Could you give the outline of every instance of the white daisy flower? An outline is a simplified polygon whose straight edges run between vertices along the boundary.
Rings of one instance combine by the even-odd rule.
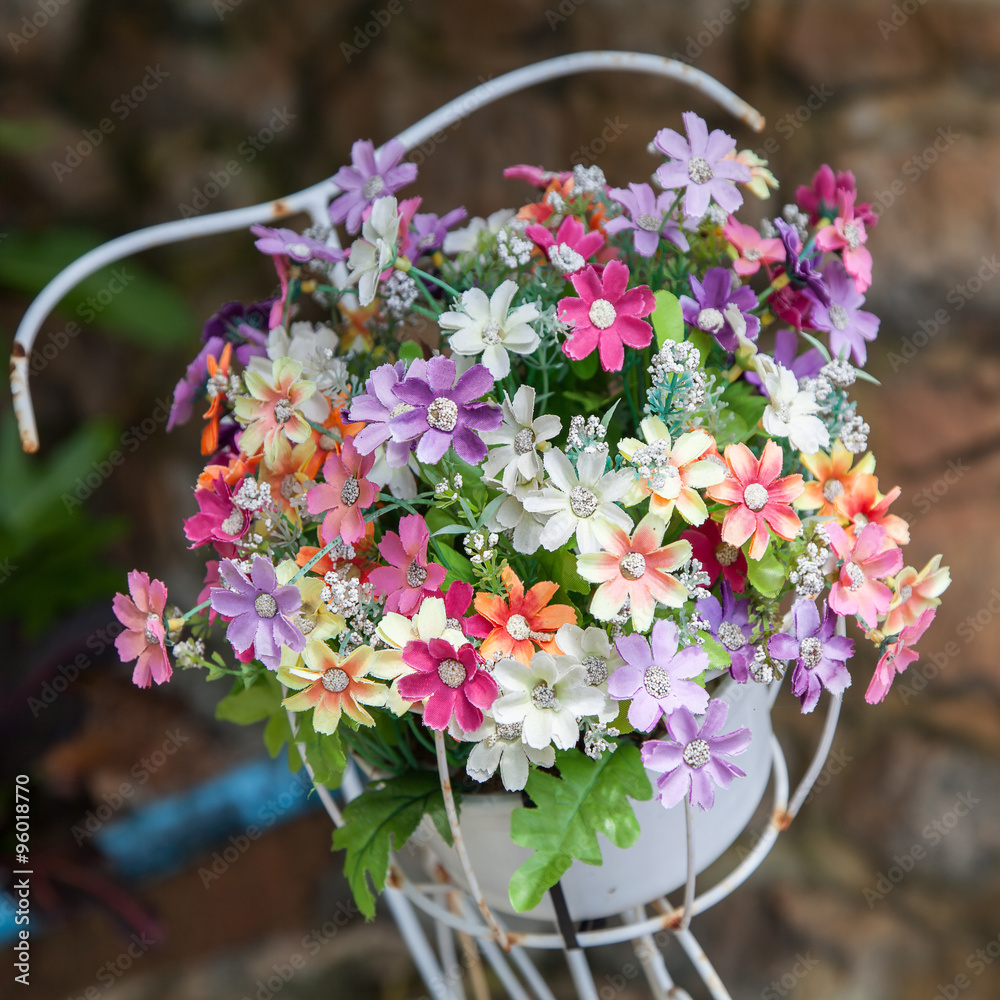
[[[526,745],[522,738],[522,727],[520,723],[498,724],[487,710],[482,727],[471,733],[463,735],[455,723],[448,728],[452,736],[477,744],[469,754],[466,769],[470,777],[479,782],[484,782],[494,775],[499,767],[501,780],[508,791],[520,791],[525,787],[529,774],[529,761],[540,767],[552,767],[555,762],[555,749],[550,745],[539,749]]]
[[[394,259],[400,221],[396,200],[393,196],[375,200],[370,216],[363,224],[361,238],[353,242],[347,264],[349,272],[348,284],[358,283],[359,303],[366,307],[374,300],[380,275],[388,268]]]
[[[485,477],[500,480],[506,493],[513,493],[519,479],[529,481],[540,478],[543,473],[543,460],[537,446],[560,433],[562,428],[561,421],[557,416],[546,414],[534,418],[535,388],[523,384],[511,399],[506,393],[502,405],[503,423],[497,431],[481,432],[481,438],[491,449],[483,467]]]
[[[600,712],[596,713],[599,721],[605,723],[613,721],[618,715],[620,705],[607,694],[607,679],[617,668],[625,664],[603,628],[591,626],[585,629],[573,624],[564,624],[556,633],[555,642],[564,655],[584,667],[588,684],[605,694],[605,704]]]
[[[756,355],[755,364],[770,400],[762,416],[763,427],[772,436],[787,437],[791,446],[804,454],[811,455],[829,446],[829,432],[823,421],[815,415],[820,408],[811,392],[800,390],[795,374],[766,355]]]
[[[488,522],[490,529],[496,532],[512,531],[511,541],[515,551],[524,554],[533,554],[540,546],[544,520],[524,508],[525,497],[539,494],[543,484],[538,480],[532,480],[526,483],[515,486],[513,490],[504,500]]]
[[[550,552],[567,543],[574,533],[581,552],[593,552],[601,549],[596,530],[602,525],[615,525],[628,532],[634,525],[629,515],[614,502],[623,498],[630,489],[631,477],[619,472],[605,472],[606,452],[600,449],[579,453],[576,470],[563,452],[553,449],[545,453],[544,466],[550,477],[550,484],[537,493],[525,497],[524,507],[529,512],[549,515],[541,535],[541,544]]]
[[[481,217],[473,217],[466,227],[449,231],[446,235],[441,249],[447,256],[462,253],[474,253],[481,248],[483,234],[489,234],[491,244],[495,241],[496,235],[517,214],[511,209],[503,209],[493,213],[485,219]]]
[[[461,295],[461,310],[442,313],[438,321],[441,329],[454,331],[448,340],[453,354],[471,357],[482,354],[482,362],[496,379],[504,378],[510,371],[510,352],[525,355],[533,353],[540,343],[539,334],[528,324],[540,315],[535,304],[523,304],[511,311],[511,303],[518,290],[517,282],[507,279],[498,286],[490,298],[479,288],[468,289]]]

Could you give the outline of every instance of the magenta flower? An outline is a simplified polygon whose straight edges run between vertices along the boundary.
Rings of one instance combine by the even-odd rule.
[[[757,273],[762,264],[767,265],[784,262],[785,250],[781,240],[777,238],[764,238],[754,227],[741,223],[731,214],[723,228],[723,234],[740,256],[732,263],[733,270],[743,278]]]
[[[913,624],[905,627],[893,639],[879,660],[865,696],[866,702],[870,704],[881,702],[885,697],[896,674],[901,674],[910,664],[919,658],[919,654],[911,648],[922,636],[936,616],[936,609],[930,608],[923,612]]]
[[[215,480],[215,490],[199,489],[194,493],[200,512],[185,520],[184,531],[193,548],[212,542],[232,543],[248,531],[252,521],[252,514],[234,504],[233,492],[221,472]],[[240,480],[236,487],[237,493],[244,480]]]
[[[648,740],[641,749],[642,764],[648,769],[662,774],[657,781],[658,797],[664,808],[674,807],[688,794],[690,803],[704,810],[710,809],[715,803],[715,786],[725,789],[729,787],[733,777],[745,777],[745,772],[726,759],[743,753],[750,743],[751,733],[747,728],[741,728],[725,734],[717,735],[728,714],[728,705],[720,699],[714,699],[708,705],[700,727],[687,709],[681,708],[671,715],[668,721],[668,728],[672,741]]]
[[[852,171],[838,171],[835,176],[829,165],[824,164],[817,171],[813,178],[810,186],[801,185],[797,188],[795,198],[797,204],[804,211],[809,213],[811,225],[815,226],[821,219],[832,219],[837,213],[837,207],[841,194],[845,193],[856,197],[856,183]],[[875,227],[878,217],[869,203],[855,205],[855,213],[867,227]]]
[[[330,220],[335,224],[346,223],[347,232],[355,234],[360,231],[364,212],[377,198],[388,196],[416,179],[417,169],[415,164],[399,162],[407,150],[396,138],[386,142],[377,158],[371,140],[357,140],[352,147],[352,165],[341,167],[331,180],[344,192],[329,205]]]
[[[249,228],[252,233],[260,238],[255,241],[255,247],[264,254],[273,256],[282,255],[299,264],[314,260],[337,262],[344,260],[348,255],[345,251],[333,248],[320,241],[286,228],[271,228],[261,225],[254,225]]]
[[[218,570],[227,587],[211,589],[210,596],[213,609],[230,620],[227,630],[227,638],[237,653],[244,654],[253,647],[254,656],[270,669],[278,670],[282,644],[295,652],[302,652],[307,640],[291,619],[301,606],[301,594],[294,584],[279,586],[273,566],[269,560],[256,555],[249,580],[230,559],[223,560]]]
[[[890,542],[886,548],[886,530],[876,523],[869,523],[857,535],[857,539],[854,543],[838,523],[831,521],[825,524],[826,535],[838,557],[843,560],[837,581],[830,588],[829,607],[841,615],[854,615],[870,629],[876,626],[878,615],[886,613],[892,598],[892,590],[879,580],[896,573],[903,567],[902,551]]]
[[[361,456],[356,450],[353,439],[345,438],[340,455],[332,451],[326,458],[323,469],[324,482],[313,487],[307,494],[307,508],[310,513],[315,514],[327,511],[319,531],[321,544],[327,545],[338,536],[351,545],[359,543],[365,536],[364,510],[371,505],[377,494],[377,489],[366,477],[374,464],[374,455]]]
[[[497,430],[502,422],[502,409],[494,403],[477,401],[494,387],[494,378],[483,364],[473,365],[456,380],[457,370],[455,360],[438,355],[427,362],[421,374],[413,374],[412,365],[405,380],[394,387],[394,393],[407,407],[392,417],[388,425],[396,443],[417,440],[416,458],[425,464],[437,464],[451,446],[465,462],[478,466],[487,457],[488,448],[476,432]]]
[[[149,687],[153,681],[160,685],[170,679],[172,670],[165,646],[165,632],[163,616],[167,595],[166,586],[159,580],[150,581],[148,574],[133,570],[127,577],[131,599],[117,592],[113,599],[113,612],[126,629],[115,638],[116,648],[123,664],[137,658],[132,677],[133,683],[140,687]]]
[[[633,231],[633,244],[636,252],[644,257],[651,257],[656,253],[661,235],[684,251],[689,251],[689,243],[678,222],[667,214],[674,198],[671,194],[664,192],[657,196],[649,184],[629,183],[628,189],[614,188],[609,190],[610,197],[624,207],[629,214],[616,217],[605,223],[604,230],[610,236],[629,230]]]
[[[856,291],[863,294],[871,284],[872,276],[872,256],[864,245],[868,239],[864,223],[854,210],[855,195],[843,192],[840,196],[840,213],[831,225],[826,226],[817,233],[815,241],[817,247],[823,251],[832,251],[841,250],[844,269],[854,279]]]
[[[866,363],[866,341],[873,341],[878,333],[880,321],[876,315],[860,309],[865,300],[839,261],[833,260],[823,271],[823,281],[829,293],[830,302],[827,306],[816,299],[810,314],[810,325],[815,329],[829,332],[830,352],[838,358],[847,347],[859,367]]]
[[[632,699],[628,711],[628,719],[635,729],[650,732],[663,715],[669,715],[682,707],[697,713],[704,712],[710,698],[705,688],[692,679],[708,669],[708,655],[699,646],[689,646],[678,652],[678,628],[673,622],[660,618],[653,626],[650,641],[635,633],[615,639],[615,646],[626,663],[614,671],[608,679],[608,693],[617,700]]]
[[[703,283],[694,274],[688,276],[694,298],[686,295],[679,296],[684,322],[713,336],[723,349],[729,352],[735,352],[739,346],[739,341],[725,312],[728,305],[733,304],[740,310],[746,325],[745,335],[748,340],[756,340],[760,330],[760,319],[751,312],[758,304],[757,297],[748,284],[733,288],[731,271],[726,268],[711,268],[706,271]]]
[[[399,678],[398,689],[402,699],[413,702],[426,699],[423,709],[423,723],[432,729],[442,731],[447,729],[452,718],[466,734],[478,729],[484,721],[483,710],[492,706],[499,693],[497,684],[485,670],[479,669],[477,654],[472,645],[467,643],[456,649],[444,639],[432,638],[429,642],[411,641],[403,648],[402,659],[416,672]]]
[[[385,612],[396,611],[407,616],[414,613],[425,596],[435,596],[447,574],[445,567],[427,561],[427,550],[430,534],[423,517],[417,514],[403,516],[399,523],[399,533],[387,531],[378,544],[379,552],[389,565],[376,567],[369,572],[369,581],[374,585],[377,596],[386,596]]]
[[[743,197],[736,187],[735,182],[750,182],[751,173],[748,167],[734,160],[726,158],[726,154],[735,149],[736,141],[721,130],[715,129],[709,135],[705,121],[692,111],[682,114],[688,139],[675,131],[667,128],[660,130],[654,140],[655,147],[671,159],[656,170],[656,179],[665,190],[685,189],[683,207],[686,216],[700,219],[706,212],[712,199],[726,212],[733,212],[743,203]]]
[[[582,223],[573,216],[569,215],[564,218],[555,235],[545,226],[536,224],[525,227],[524,234],[544,251],[548,259],[564,276],[576,273],[586,266],[587,260],[605,246],[605,239],[599,230],[587,231]]]
[[[854,641],[835,634],[838,617],[825,604],[822,620],[814,602],[808,599],[800,599],[792,607],[793,632],[773,634],[768,643],[768,652],[777,659],[796,662],[791,681],[792,694],[800,698],[802,713],[810,713],[816,706],[823,687],[835,695],[840,695],[852,682],[845,662],[854,654]]]
[[[649,346],[653,333],[652,327],[640,318],[649,315],[656,306],[652,290],[646,285],[628,289],[630,273],[626,264],[613,260],[608,262],[600,276],[592,266],[570,277],[578,298],[567,297],[560,300],[557,306],[558,319],[573,326],[573,330],[562,346],[564,353],[574,360],[582,360],[598,349],[602,367],[607,371],[621,371],[624,361],[624,345],[639,349]]]
[[[415,377],[423,374],[427,363],[418,358],[412,361],[408,370],[405,362],[401,360],[393,364],[383,364],[370,373],[365,385],[366,394],[353,398],[348,416],[354,422],[364,421],[367,425],[355,435],[355,446],[360,454],[368,455],[374,452],[380,445],[385,444],[387,465],[391,468],[402,468],[407,464],[412,447],[411,443],[392,440],[390,418],[409,409],[409,404],[404,403],[394,392],[408,374]]]
[[[557,172],[548,170],[540,166],[525,164],[515,164],[504,169],[503,176],[508,179],[521,180],[540,189],[546,189],[553,180],[558,180],[562,185],[573,176],[572,171]]]

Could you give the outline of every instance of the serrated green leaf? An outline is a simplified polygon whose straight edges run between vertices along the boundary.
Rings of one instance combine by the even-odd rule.
[[[665,342],[670,341],[679,342],[684,339],[684,324],[682,312],[679,300],[674,294],[666,290],[657,291],[654,296],[656,303],[651,319],[655,333],[658,347],[662,347]]]
[[[317,784],[325,785],[329,787],[339,787],[346,764],[346,756],[341,739],[337,733],[329,734],[321,734],[311,731],[309,737],[305,742],[306,758],[313,770]]]
[[[783,586],[786,576],[786,569],[774,554],[773,547],[769,546],[760,560],[752,560],[747,553],[748,577],[750,585],[763,596],[770,598],[776,597]]]
[[[712,670],[728,670],[732,662],[732,658],[730,652],[718,642],[709,636],[705,635],[703,649],[707,653],[709,661],[709,668]]]
[[[515,843],[533,849],[535,853],[512,876],[509,891],[511,903],[519,913],[538,905],[545,893],[565,873],[574,859],[598,866],[602,859],[597,834],[602,833],[615,847],[626,848],[636,843],[641,827],[627,798],[643,801],[652,798],[652,789],[642,765],[638,747],[624,742],[614,751],[595,761],[575,749],[558,753],[556,761],[560,777],[539,769],[532,770],[525,789],[537,808],[518,808],[512,813],[511,834]]]
[[[344,808],[345,825],[333,833],[333,848],[345,850],[344,870],[360,911],[370,920],[375,915],[375,896],[372,890],[379,892],[385,887],[390,851],[393,847],[400,848],[415,831],[425,814],[430,814],[440,829],[440,816],[445,809],[437,773],[415,771],[368,788]]]
[[[281,689],[274,675],[269,672],[264,672],[248,687],[244,687],[242,679],[237,679],[231,692],[218,703],[215,714],[217,719],[245,725],[260,721],[278,712],[281,700]]]

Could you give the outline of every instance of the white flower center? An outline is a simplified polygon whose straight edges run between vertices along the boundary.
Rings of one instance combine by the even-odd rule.
[[[385,180],[379,175],[374,175],[365,182],[362,190],[365,198],[370,200],[374,198],[382,192],[385,188]]]
[[[608,328],[613,325],[617,317],[616,311],[614,305],[606,299],[600,298],[594,300],[591,304],[588,315],[591,324],[598,329],[603,330]]]
[[[313,631],[316,626],[316,621],[302,612],[298,612],[293,619],[294,624],[304,635],[308,635]]]
[[[521,722],[513,723],[497,723],[494,738],[509,741],[521,741],[523,726]]]
[[[427,577],[427,569],[419,564],[414,560],[408,566],[405,574],[407,585],[412,588],[418,588],[422,587]]]
[[[546,683],[542,682],[535,686],[531,693],[531,699],[533,706],[537,709],[559,709],[559,703],[553,688],[549,687]]]
[[[598,506],[598,500],[593,491],[583,486],[575,486],[570,493],[570,509],[578,518],[587,518],[594,514]]]
[[[644,677],[644,686],[649,695],[657,700],[665,699],[669,694],[671,689],[670,677],[662,667],[653,665],[646,669]]]
[[[688,171],[690,179],[694,182],[700,184],[708,183],[714,176],[713,171],[707,160],[701,156],[694,156],[688,162]]]
[[[265,593],[259,593],[256,597],[254,603],[255,610],[259,617],[269,619],[275,617],[278,611],[278,607],[275,599],[271,594]]]
[[[722,328],[724,324],[724,316],[719,310],[709,307],[701,310],[698,315],[696,321],[696,325],[705,332],[713,333],[718,333]]]
[[[484,327],[481,334],[483,342],[488,346],[492,346],[501,343],[500,326],[495,319],[491,319]]]
[[[700,768],[707,764],[711,757],[711,752],[708,743],[702,739],[697,739],[688,743],[683,752],[683,761],[689,766],[693,768]]]
[[[727,542],[722,542],[716,547],[714,555],[718,563],[723,567],[727,567],[733,565],[739,557],[740,551],[737,547]]]
[[[548,254],[550,262],[561,274],[571,274],[579,270],[585,265],[585,261],[581,254],[565,243],[555,244],[549,248]]]
[[[607,661],[602,657],[595,655],[588,655],[581,661],[586,670],[587,682],[589,685],[596,686],[604,682],[608,676]]]
[[[279,425],[287,422],[292,416],[294,412],[294,408],[288,399],[282,399],[275,403],[274,412],[274,416],[276,421]]]
[[[744,259],[750,262],[755,262],[761,259],[762,255],[761,251],[755,247],[748,247],[743,250],[743,255]]]
[[[311,254],[311,250],[309,246],[303,243],[296,243],[286,246],[286,255],[297,258],[308,258]]]
[[[799,659],[806,667],[811,669],[816,667],[822,658],[823,654],[823,649],[821,641],[816,637],[807,637],[801,641],[799,651]]]
[[[724,647],[731,651],[736,651],[742,648],[746,645],[746,640],[740,627],[731,622],[724,621],[719,625],[718,632],[718,638]]]
[[[159,644],[159,638],[153,630],[152,624],[161,621],[157,614],[151,612],[146,615],[146,621],[144,631],[144,637],[147,643],[154,644]]]
[[[466,681],[466,669],[462,663],[458,660],[453,658],[447,658],[440,661],[437,668],[439,677],[446,686],[454,689],[459,687]]]
[[[822,493],[825,500],[831,503],[845,492],[843,484],[839,479],[832,478],[825,481],[822,488]]]
[[[531,633],[531,630],[524,616],[517,614],[509,616],[505,627],[509,635],[514,639],[518,641],[528,639]]]
[[[751,483],[744,488],[744,501],[746,505],[751,511],[758,512],[764,508],[768,501],[768,493],[765,487],[758,483]]]
[[[235,536],[241,531],[244,526],[244,516],[243,511],[238,508],[234,508],[227,518],[222,522],[221,527],[222,532],[231,536]]]
[[[843,569],[848,578],[848,589],[852,592],[859,590],[864,585],[866,578],[863,570],[856,564],[852,562],[847,562]]]
[[[749,671],[755,682],[763,684],[770,684],[774,678],[774,672],[772,666],[767,662],[765,653],[763,649],[758,649],[752,662],[749,667]]]
[[[323,673],[320,680],[324,689],[333,693],[338,693],[344,691],[349,685],[350,680],[345,671],[339,668],[330,668]]]
[[[427,409],[427,422],[433,428],[448,433],[452,432],[457,424],[458,406],[454,401],[445,397],[436,397]]]
[[[626,579],[634,581],[642,578],[646,571],[646,561],[644,555],[638,552],[628,552],[620,561],[619,565],[622,576]]]
[[[856,529],[862,529],[869,524],[869,519],[865,514],[858,512],[853,517],[853,521]]]
[[[533,451],[535,443],[535,439],[534,432],[529,428],[523,428],[514,436],[514,449],[519,456]]]
[[[900,603],[904,603],[908,601],[912,595],[912,587],[906,583],[900,589]]]
[[[839,331],[844,330],[848,324],[848,315],[846,309],[840,304],[835,303],[830,306],[828,311],[831,323]]]
[[[844,225],[844,236],[846,237],[850,249],[855,250],[860,246],[861,240],[861,231],[858,225],[854,222],[849,222]]]
[[[280,494],[284,499],[289,500],[296,495],[298,483],[294,474],[290,473],[283,476],[280,486]]]
[[[661,225],[663,219],[648,213],[642,213],[635,220],[636,225],[641,229],[648,232],[657,232]]]
[[[404,402],[400,402],[389,412],[390,419],[402,414],[413,410],[414,406]]]
[[[358,501],[360,494],[360,488],[356,478],[352,477],[346,480],[342,488],[341,499],[341,503],[346,506],[350,506]]]

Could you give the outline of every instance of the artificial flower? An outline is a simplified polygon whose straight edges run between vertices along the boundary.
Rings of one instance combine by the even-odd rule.
[[[172,670],[165,646],[164,612],[167,596],[166,586],[159,580],[150,580],[148,574],[133,570],[127,576],[130,598],[116,592],[113,601],[113,613],[126,628],[115,637],[116,649],[123,663],[137,659],[131,680],[139,687],[149,687],[154,680],[159,686],[170,679]]]
[[[184,530],[186,536],[191,543],[190,548],[195,548],[210,542],[234,542],[246,534],[252,522],[250,511],[237,505],[232,498],[240,489],[232,490],[220,472],[210,488],[196,489],[194,496],[200,511],[185,521]]]
[[[521,385],[512,398],[505,393],[502,405],[502,423],[498,430],[484,432],[481,436],[490,449],[483,469],[485,477],[501,481],[506,493],[512,493],[519,481],[532,481],[542,476],[543,462],[539,447],[561,432],[562,424],[559,417],[547,413],[534,417],[535,390],[532,386]]]
[[[464,206],[449,211],[440,217],[433,213],[422,213],[414,214],[412,220],[412,227],[415,247],[418,253],[425,253],[429,254],[441,247],[451,227],[462,221],[468,216]]]
[[[901,673],[920,656],[911,647],[921,638],[936,616],[936,609],[928,608],[910,625],[904,627],[892,640],[879,660],[865,696],[866,702],[870,704],[881,702],[885,697],[896,675]]]
[[[649,184],[629,183],[628,190],[613,187],[608,193],[611,198],[623,206],[628,213],[609,220],[604,227],[606,233],[612,235],[631,230],[633,234],[633,246],[638,255],[649,258],[654,255],[659,246],[661,235],[684,252],[689,251],[689,243],[678,222],[668,214],[674,199],[673,195],[664,191],[657,196]]]
[[[863,473],[854,477],[850,489],[834,498],[835,513],[846,522],[845,529],[849,537],[856,537],[857,532],[870,523],[878,524],[885,530],[887,542],[900,546],[908,544],[910,539],[909,526],[905,519],[899,515],[888,513],[889,506],[900,496],[901,489],[898,485],[883,496],[878,489],[878,479],[873,475]]]
[[[941,604],[940,595],[951,585],[950,568],[940,566],[942,556],[938,553],[918,572],[914,567],[906,566],[895,577],[892,599],[887,610],[885,621],[879,627],[885,635],[897,635],[905,627],[913,625],[924,611],[937,607]]]
[[[832,261],[822,272],[824,284],[829,294],[830,302],[826,305],[817,299],[810,313],[810,323],[813,328],[829,333],[830,353],[835,357],[851,356],[857,366],[863,366],[867,359],[866,343],[875,340],[881,323],[877,316],[860,308],[865,300],[840,262]]]
[[[430,534],[423,517],[418,514],[403,516],[399,522],[399,532],[387,531],[378,544],[378,550],[388,565],[380,565],[369,572],[368,577],[378,595],[386,597],[385,610],[408,614],[415,610],[425,596],[432,595],[440,588],[447,573],[445,567],[426,561]]]
[[[330,221],[335,224],[345,223],[349,233],[357,233],[362,227],[362,218],[366,209],[417,178],[416,164],[399,163],[407,150],[397,139],[390,139],[376,155],[371,140],[357,140],[351,148],[352,165],[340,168],[331,180],[342,192],[329,206]]]
[[[792,448],[808,453],[814,453],[829,446],[829,433],[825,423],[817,414],[821,407],[812,393],[799,387],[798,380],[793,372],[764,355],[758,354],[755,359],[755,364],[769,400],[761,419],[765,431],[774,437],[786,437]]]
[[[739,683],[744,684],[749,680],[757,649],[750,641],[755,628],[749,618],[749,600],[737,600],[730,585],[724,580],[721,589],[722,601],[711,595],[699,599],[695,604],[698,615],[707,623],[709,633],[730,655],[730,675]]]
[[[588,232],[580,221],[571,215],[567,215],[563,219],[555,235],[545,226],[536,224],[525,227],[524,234],[542,250],[552,265],[562,274],[568,276],[576,273],[586,266],[588,259],[601,250],[605,244],[605,239],[599,230],[592,230]]]
[[[386,197],[377,199],[369,217],[364,221],[361,237],[352,244],[347,262],[348,272],[348,284],[358,284],[358,298],[361,306],[368,306],[373,302],[382,274],[392,263],[395,256],[400,224],[400,218],[395,198]]]
[[[839,198],[840,212],[831,224],[821,229],[816,235],[815,241],[818,248],[823,251],[831,251],[840,250],[845,271],[853,278],[856,291],[863,294],[870,285],[872,278],[872,258],[870,252],[864,245],[868,239],[865,224],[860,217],[856,217],[854,209],[855,193],[841,191]]]
[[[765,238],[752,226],[741,224],[731,214],[723,228],[723,234],[739,255],[733,263],[733,270],[742,277],[748,277],[758,272],[762,264],[766,266],[783,262],[785,258],[785,251],[781,240],[777,238]]]
[[[725,268],[709,268],[702,281],[692,273],[689,277],[689,283],[694,297],[686,295],[680,296],[682,314],[686,323],[713,336],[722,348],[734,353],[740,345],[731,320],[727,314],[727,307],[733,305],[738,309],[742,320],[746,325],[744,336],[750,341],[756,340],[760,329],[760,319],[750,311],[757,307],[757,297],[749,286],[741,285],[734,288],[731,271]]]
[[[301,443],[311,436],[311,428],[307,418],[302,412],[304,403],[314,394],[316,388],[313,383],[301,378],[302,368],[300,363],[289,358],[281,358],[272,362],[271,377],[249,368],[243,373],[248,396],[237,396],[234,408],[236,418],[246,425],[240,438],[240,450],[247,455],[253,455],[262,449],[265,462],[269,464],[277,460],[281,438],[291,443]]]
[[[487,523],[490,529],[496,532],[510,532],[511,543],[515,551],[524,554],[533,554],[540,547],[542,533],[545,526],[545,517],[525,508],[526,499],[537,497],[543,486],[541,480],[531,480],[515,486],[503,500]]]
[[[777,189],[780,185],[768,166],[768,161],[749,149],[738,151],[732,150],[726,154],[725,158],[734,160],[748,168],[750,172],[750,180],[742,182],[746,188],[758,198],[764,200],[770,196],[771,189]]]
[[[721,527],[718,522],[708,519],[697,528],[688,529],[682,532],[680,537],[689,541],[692,547],[692,558],[700,563],[702,570],[708,574],[710,583],[714,584],[720,575],[735,593],[742,593],[746,586],[747,563],[745,556],[739,548],[723,540]]]
[[[551,744],[537,749],[523,742],[523,723],[499,723],[486,711],[483,724],[474,732],[464,733],[460,730],[451,732],[454,737],[477,743],[470,752],[466,762],[466,771],[473,780],[481,783],[490,779],[499,769],[502,783],[508,791],[522,791],[529,777],[529,761],[538,767],[549,768],[555,764],[555,749]]]
[[[252,225],[249,230],[258,237],[254,246],[264,254],[285,256],[296,263],[302,264],[312,260],[320,260],[328,262],[340,262],[347,256],[343,250],[329,246],[321,241],[286,228],[272,228],[261,225]]]
[[[886,613],[892,598],[892,591],[881,580],[898,572],[902,566],[902,551],[886,539],[885,529],[876,524],[869,524],[858,533],[856,541],[852,541],[838,523],[831,521],[824,525],[825,532],[836,555],[842,561],[837,580],[831,587],[828,601],[831,608],[841,615],[856,615],[869,629],[876,626],[878,616]]]
[[[774,223],[785,249],[784,269],[791,283],[790,290],[812,293],[806,297],[806,306],[810,307],[813,302],[817,301],[825,305],[831,301],[821,272],[814,266],[821,254],[814,252],[806,256],[801,256],[802,242],[795,227],[780,219],[775,219]],[[800,323],[796,324],[799,328],[806,320],[807,312],[803,312]],[[769,302],[774,309],[776,295]]]
[[[818,510],[818,514],[825,517],[838,516],[836,501],[843,494],[850,491],[859,476],[873,472],[875,465],[874,456],[869,452],[855,462],[855,456],[845,448],[841,441],[836,439],[829,454],[822,452],[800,455],[800,461],[815,478],[805,482],[802,492],[792,503],[797,509]]]
[[[362,421],[366,425],[355,435],[355,446],[362,455],[372,454],[381,445],[385,445],[385,460],[391,469],[405,468],[409,460],[412,447],[410,442],[393,440],[390,424],[391,418],[413,408],[396,395],[395,390],[407,376],[420,378],[425,372],[426,362],[418,357],[408,365],[401,360],[391,364],[383,364],[374,369],[365,382],[365,393],[352,398],[348,417],[353,421]]]
[[[323,482],[313,487],[307,494],[307,508],[310,514],[326,513],[320,528],[320,540],[325,546],[338,536],[351,545],[363,540],[365,533],[364,510],[370,506],[376,498],[377,490],[367,478],[375,459],[373,455],[362,456],[358,453],[351,437],[343,442],[340,454],[330,452],[323,467]]]

